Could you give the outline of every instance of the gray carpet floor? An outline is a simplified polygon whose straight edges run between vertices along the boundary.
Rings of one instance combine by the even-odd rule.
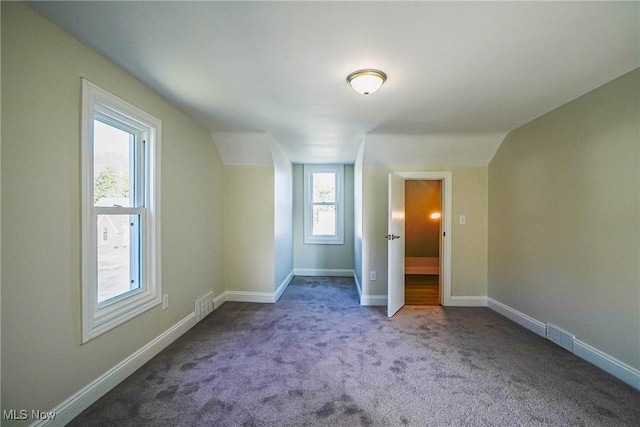
[[[387,318],[383,307],[360,307],[352,278],[295,277],[277,304],[226,303],[75,419],[72,426],[502,426],[640,426],[640,392],[559,347],[486,308],[438,307],[405,307],[392,319]]]

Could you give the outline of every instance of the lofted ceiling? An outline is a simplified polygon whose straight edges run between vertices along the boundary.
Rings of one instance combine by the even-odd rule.
[[[225,163],[260,163],[271,141],[276,141],[293,163],[353,163],[362,141],[380,146],[371,159],[375,162],[410,160],[424,152],[434,152],[439,164],[487,164],[506,133],[640,66],[640,2],[274,2],[90,2],[28,2],[36,10],[143,81],[211,131]],[[389,76],[380,92],[366,96],[355,93],[346,82],[346,75],[360,68],[378,68]]]

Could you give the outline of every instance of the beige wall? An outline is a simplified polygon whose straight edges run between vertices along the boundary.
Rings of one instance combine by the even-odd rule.
[[[362,275],[364,293],[368,295],[387,295],[387,241],[383,236],[387,234],[388,200],[388,175],[393,172],[422,171],[452,171],[452,210],[453,218],[451,242],[451,284],[452,296],[485,296],[487,291],[487,167],[477,166],[463,167],[459,166],[447,167],[369,166],[365,165],[363,176],[363,246],[366,241],[366,252],[363,248],[363,267],[367,269]],[[467,220],[466,225],[459,225],[457,219],[459,215],[466,215]],[[369,273],[372,269],[377,272],[377,281],[369,281]]]
[[[510,133],[489,165],[489,219],[489,296],[540,321],[552,323],[574,334],[576,338],[636,368],[640,368],[640,140],[640,71],[636,70]]]
[[[271,293],[275,290],[274,217],[274,166],[236,166],[224,165],[225,183],[225,197],[224,201],[225,211],[224,253],[226,285],[229,291],[266,292]]]
[[[223,291],[221,236],[223,232],[222,198],[222,165],[208,133],[145,86],[105,59],[79,43],[21,3],[2,2],[2,242],[2,408],[51,409],[194,311],[194,299],[211,290],[218,294]],[[80,137],[81,77],[85,77],[162,120],[162,290],[171,297],[168,310],[157,307],[81,346],[80,220]]]
[[[288,278],[293,269],[293,186],[292,165],[281,149],[274,143],[272,151],[274,166],[274,261],[275,278],[274,276],[274,291]]]
[[[294,213],[293,223],[294,227],[294,268],[299,269],[354,269],[354,167],[350,165],[344,165],[344,206],[345,210],[344,223],[344,245],[326,245],[304,244],[303,212],[304,202],[303,186],[304,177],[302,164],[293,164],[293,193],[294,201],[293,205]]]

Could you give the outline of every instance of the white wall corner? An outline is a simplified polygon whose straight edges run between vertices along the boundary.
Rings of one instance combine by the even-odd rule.
[[[361,286],[358,280],[357,275],[354,270],[353,277],[358,293],[358,297],[361,305],[362,305],[362,291]]]
[[[276,303],[282,295],[294,277],[295,271],[291,271],[278,287],[275,292],[271,293],[267,292],[237,291],[226,291],[215,299],[221,301],[220,306],[224,302],[228,301],[237,302],[266,303]]]
[[[276,303],[280,298],[292,280],[294,276],[294,271],[292,270],[279,286],[276,290],[274,294],[274,299]]]
[[[274,164],[284,161],[291,167],[291,162],[284,151],[281,146],[273,136],[271,133],[267,132],[266,134],[269,139],[269,148],[270,148]]]
[[[634,388],[640,391],[640,370],[636,369],[597,349],[577,339],[573,340],[573,354],[594,365],[624,382]],[[488,306],[491,309],[537,334],[546,339],[546,324],[491,298],[487,298]]]
[[[364,306],[387,306],[387,296],[385,295],[362,295],[361,298],[361,305]]]
[[[226,301],[241,302],[264,303],[276,303],[275,293],[260,292],[238,291],[226,291]]]
[[[214,310],[218,309],[221,306],[227,301],[227,291],[223,292],[219,295],[214,298]]]
[[[95,402],[132,374],[196,324],[196,314],[192,312],[173,326],[163,333],[77,392],[50,411],[56,414],[54,419],[43,420],[33,423],[32,426],[64,426]]]

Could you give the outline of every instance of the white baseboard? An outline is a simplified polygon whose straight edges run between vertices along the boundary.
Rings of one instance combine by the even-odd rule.
[[[30,426],[64,426],[83,411],[145,364],[165,348],[190,329],[197,323],[195,313],[191,313],[169,329],[118,364],[51,410],[56,414],[54,420],[42,420],[34,423]]]
[[[303,269],[294,269],[294,275],[301,276],[318,276],[341,277],[354,277],[354,270],[350,269]]]
[[[292,270],[279,286],[276,290],[275,293],[274,297],[275,301],[273,302],[277,302],[280,298],[286,289],[293,278],[294,277],[294,273]]]
[[[487,296],[451,296],[449,300],[446,304],[448,306],[473,307],[487,307]]]
[[[541,336],[546,339],[546,324],[535,319],[492,298],[487,298],[487,306],[491,309],[515,322]]]
[[[640,370],[632,367],[601,351],[578,339],[574,339],[572,353],[586,361],[598,367],[638,390],[640,390]],[[537,320],[494,299],[488,298],[488,307],[500,314],[521,325],[546,339],[546,324]]]
[[[634,368],[591,346],[575,338],[573,345],[573,353],[579,357],[600,368],[638,390],[640,390],[640,370]]]
[[[362,295],[361,298],[361,305],[364,306],[387,306],[387,296],[385,295]]]
[[[226,291],[226,301],[241,302],[264,303],[276,303],[275,293],[260,292],[240,291]]]
[[[295,275],[293,270],[283,281],[274,293],[264,292],[240,291],[226,291],[217,297],[214,301],[215,309],[226,301],[241,302],[264,303],[273,303],[277,302],[284,292]],[[216,305],[216,301],[220,301],[218,305]]]
[[[227,301],[227,293],[226,291],[222,293],[214,298],[214,310],[218,309],[221,306]]]

